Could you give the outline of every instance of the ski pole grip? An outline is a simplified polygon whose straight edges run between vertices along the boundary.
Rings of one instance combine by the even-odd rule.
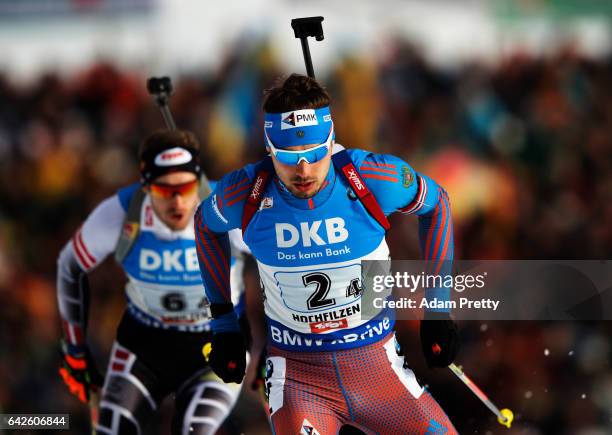
[[[175,130],[176,126],[174,120],[168,107],[168,100],[173,90],[172,83],[170,77],[165,76],[163,77],[152,77],[147,80],[147,90],[154,98],[161,112],[167,127],[170,130]]]
[[[300,39],[304,38],[313,37],[318,41],[322,41],[324,38],[322,23],[324,19],[321,15],[316,17],[312,17],[296,18],[291,20],[291,25],[294,30],[295,37]]]
[[[306,68],[308,76],[312,78],[315,78],[314,70],[310,53],[308,41],[308,37],[313,37],[318,41],[322,41],[324,38],[322,26],[323,16],[319,16],[317,17],[309,17],[292,19],[291,25],[294,30],[294,34],[296,38],[300,39]]]
[[[150,94],[157,98],[163,97],[162,98],[170,96],[173,90],[171,80],[169,77],[165,76],[163,77],[152,77],[147,80],[147,89]]]

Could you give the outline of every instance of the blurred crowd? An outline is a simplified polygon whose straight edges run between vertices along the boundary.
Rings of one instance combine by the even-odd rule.
[[[322,81],[331,93],[337,141],[346,146],[396,154],[442,184],[449,191],[455,223],[456,259],[606,259],[612,250],[612,62],[584,58],[570,44],[545,58],[516,51],[494,65],[469,61],[450,70],[434,66],[412,44],[398,39],[374,58],[342,56]],[[124,71],[102,61],[72,76],[45,73],[34,83],[23,84],[0,73],[0,380],[0,412],[71,412],[73,433],[85,433],[88,411],[66,392],[57,375],[59,326],[55,295],[55,262],[59,251],[96,204],[125,184],[138,179],[137,148],[146,135],[164,125],[160,114],[145,88],[147,71]],[[575,323],[553,322],[465,322],[461,325],[464,345],[459,360],[467,372],[498,404],[512,408],[518,416],[513,430],[504,433],[598,435],[612,432],[612,326],[607,322]],[[194,131],[203,144],[204,169],[212,179],[264,155],[261,104],[263,90],[284,74],[268,42],[241,43],[229,51],[216,70],[173,78],[175,89],[170,105],[178,126]],[[500,433],[502,429],[487,411],[449,371],[427,371],[421,358],[414,323],[401,326],[413,348],[411,363],[463,433]],[[105,363],[124,304],[121,270],[109,260],[92,274],[93,305],[89,336],[100,365]],[[419,258],[415,218],[395,216],[390,245],[395,259]],[[259,433],[253,428],[266,426],[259,412],[256,418],[243,409],[221,433]]]

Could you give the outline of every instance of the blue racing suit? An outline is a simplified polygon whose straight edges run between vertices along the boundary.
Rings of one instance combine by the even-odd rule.
[[[412,371],[401,362],[395,350],[393,332],[394,314],[383,307],[374,317],[362,318],[362,260],[388,260],[389,251],[385,238],[385,230],[353,192],[349,178],[332,165],[320,191],[313,198],[301,199],[293,196],[276,176],[265,186],[252,185],[264,162],[258,162],[228,174],[220,181],[212,195],[201,204],[196,213],[196,242],[200,267],[208,299],[214,304],[230,303],[228,230],[243,227],[244,241],[257,261],[264,292],[264,301],[268,327],[268,365],[267,382],[273,429],[278,433],[336,433],[341,424],[350,423],[369,433],[426,433],[432,425],[453,434],[454,427],[432,397],[418,384]],[[418,215],[421,247],[434,272],[443,272],[453,258],[453,234],[449,201],[446,193],[434,180],[416,172],[403,159],[350,148],[346,151],[352,163],[386,216],[396,212]],[[237,331],[238,326],[234,312],[212,319],[213,332]],[[245,200],[256,192],[262,197],[258,210],[244,229],[243,223]],[[431,289],[427,296],[448,301],[450,289]],[[382,414],[376,403],[387,400],[377,389],[383,383],[386,387],[385,394],[391,394]],[[369,374],[364,383],[363,370]]]

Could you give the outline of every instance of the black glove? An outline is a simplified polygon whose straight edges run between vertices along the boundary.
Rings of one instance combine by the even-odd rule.
[[[241,383],[244,377],[246,368],[246,345],[244,337],[241,332],[220,332],[213,335],[211,344],[212,346],[208,359],[210,366],[216,375],[220,377],[225,383]]]
[[[85,403],[89,402],[91,393],[94,390],[100,389],[103,382],[103,378],[92,359],[89,350],[87,346],[71,346],[62,340],[61,347],[62,365],[59,369],[60,375],[72,394],[76,396],[80,401]]]
[[[433,312],[425,312],[425,319],[420,321],[420,335],[422,348],[427,364],[430,368],[441,368],[449,366],[455,359],[460,347],[459,337],[457,325],[450,317],[449,313]]]

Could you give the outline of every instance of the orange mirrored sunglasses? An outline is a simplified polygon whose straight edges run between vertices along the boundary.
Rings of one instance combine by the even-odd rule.
[[[152,195],[159,198],[168,199],[173,198],[176,193],[182,196],[187,196],[192,194],[196,192],[198,188],[198,181],[197,179],[186,183],[173,185],[172,184],[152,183],[150,185],[150,191]]]

